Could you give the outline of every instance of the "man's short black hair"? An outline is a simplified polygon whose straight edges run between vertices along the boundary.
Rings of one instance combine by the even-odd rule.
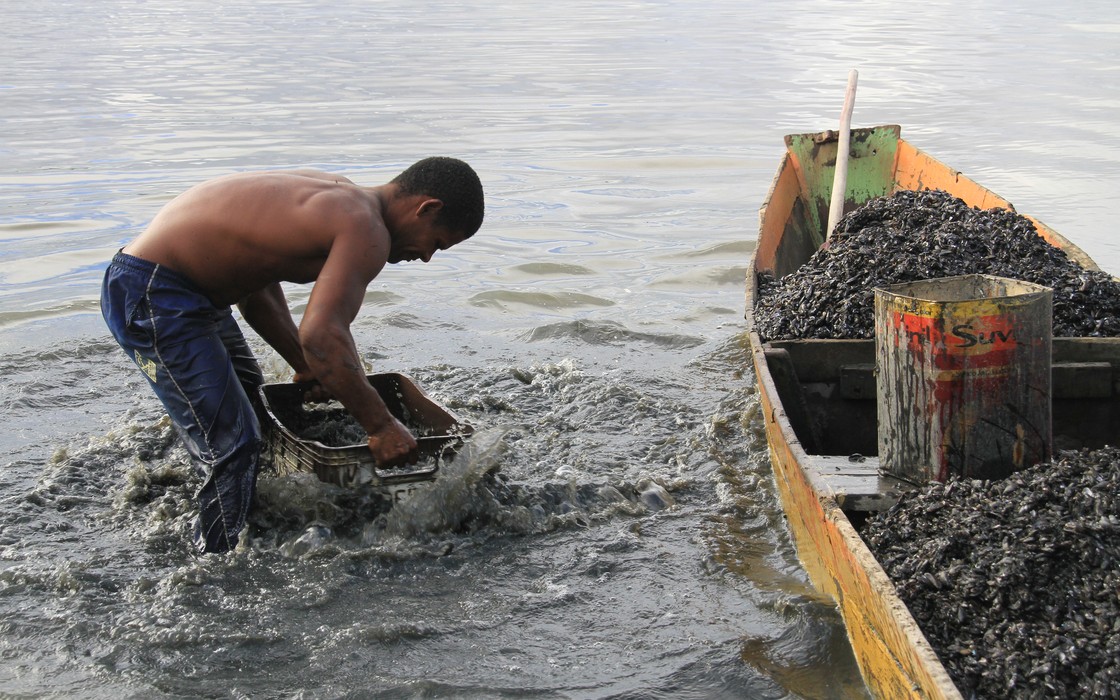
[[[439,199],[444,203],[434,223],[462,234],[469,238],[481,227],[484,214],[484,201],[482,185],[476,172],[465,162],[451,157],[429,157],[415,163],[391,181],[399,186],[399,195],[422,195]]]

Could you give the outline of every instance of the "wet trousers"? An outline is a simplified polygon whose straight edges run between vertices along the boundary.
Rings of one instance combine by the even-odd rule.
[[[200,510],[193,534],[196,547],[203,552],[225,552],[235,547],[246,520],[255,487],[260,457],[261,431],[254,405],[263,374],[229,308],[216,307],[190,280],[160,265],[118,252],[105,273],[100,306],[108,327],[129,358],[133,360],[163,404],[204,482],[197,495]]]

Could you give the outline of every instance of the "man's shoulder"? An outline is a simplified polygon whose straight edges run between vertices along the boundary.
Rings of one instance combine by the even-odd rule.
[[[358,187],[355,183],[343,176],[313,169],[292,169],[290,170],[268,170],[246,171],[226,174],[201,183],[192,189],[198,189],[223,191],[231,189],[249,189],[266,188],[275,192],[309,188],[313,189],[330,188],[333,184],[347,189]]]
[[[320,170],[304,168],[298,168],[300,169],[273,171],[281,174],[285,174],[330,182],[337,184],[356,185],[353,181],[341,175]]]

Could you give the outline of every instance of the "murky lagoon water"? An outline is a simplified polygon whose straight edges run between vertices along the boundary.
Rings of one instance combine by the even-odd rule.
[[[806,584],[773,489],[741,328],[742,280],[762,199],[778,162],[782,134],[833,127],[850,67],[861,71],[855,124],[901,123],[908,139],[999,192],[1073,239],[1109,270],[1120,270],[1112,204],[1119,181],[1120,13],[1112,3],[923,3],[920,8],[887,3],[763,2],[510,3],[398,2],[45,3],[31,0],[0,9],[0,484],[0,694],[15,697],[640,697],[845,698],[865,695],[836,613]],[[113,251],[136,234],[165,202],[192,183],[233,170],[313,166],[379,185],[420,156],[461,156],[480,170],[489,200],[481,234],[426,265],[391,266],[371,286],[354,334],[372,371],[405,371],[480,432],[431,490],[391,512],[374,494],[339,490],[307,477],[264,477],[246,546],[228,557],[190,557],[186,532],[198,483],[151,393],[104,331],[96,311],[99,277]],[[282,361],[256,343],[270,379],[288,378]],[[288,290],[298,314],[308,290]]]

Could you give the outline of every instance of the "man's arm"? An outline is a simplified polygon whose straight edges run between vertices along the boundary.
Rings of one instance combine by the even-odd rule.
[[[388,232],[381,226],[375,230],[342,231],[336,235],[329,254],[315,283],[299,328],[299,337],[304,357],[312,374],[328,392],[343,404],[367,432],[369,447],[378,463],[386,466],[416,459],[417,443],[407,428],[390,413],[379,395],[368,381],[350,330],[350,325],[359,311],[368,284],[381,270],[386,262],[389,248]]]
[[[305,359],[298,332],[280,284],[274,283],[240,300],[237,305],[240,312],[251,328],[267,343],[276,350],[295,371],[297,382],[308,376],[310,369]]]

